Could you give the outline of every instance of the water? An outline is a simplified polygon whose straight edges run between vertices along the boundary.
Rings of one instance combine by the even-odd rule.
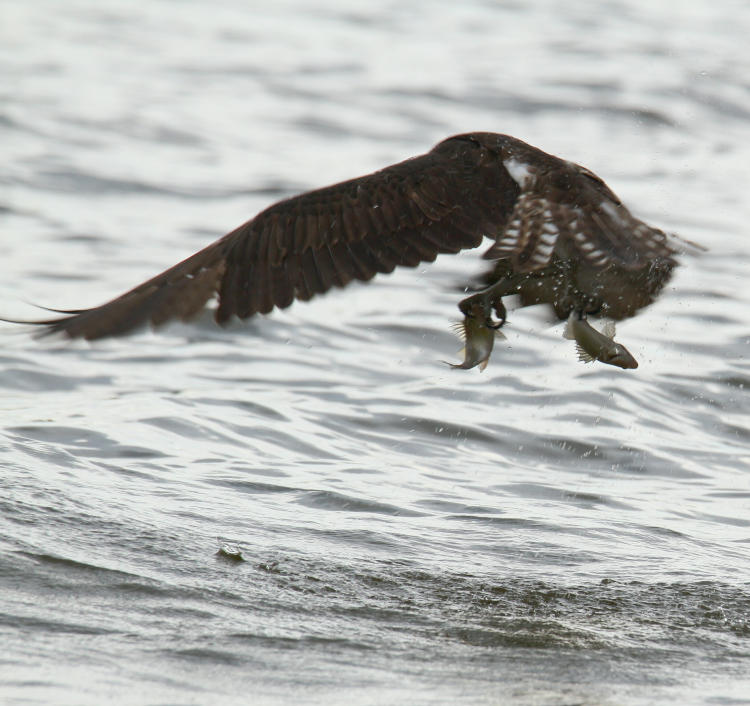
[[[192,253],[278,198],[372,170],[425,151],[449,134],[474,130],[503,131],[594,169],[643,218],[710,247],[707,254],[687,259],[658,304],[619,327],[619,337],[642,364],[635,372],[578,364],[571,343],[534,310],[514,311],[486,372],[448,370],[459,346],[449,329],[462,284],[482,270],[477,252],[449,258],[219,331],[210,318],[94,345],[35,339],[8,324],[1,331],[0,694],[6,704],[402,703],[419,704],[750,704],[750,404],[747,165],[750,161],[750,11],[745,3],[615,1],[602,3],[302,3],[49,2],[5,3],[0,24],[2,169],[2,314],[37,316],[29,301],[67,309],[98,304]],[[219,552],[224,544],[241,552],[242,562]]]

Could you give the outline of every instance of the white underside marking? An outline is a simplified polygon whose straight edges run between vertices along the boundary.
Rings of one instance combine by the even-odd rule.
[[[608,256],[603,253],[599,257],[590,260],[591,264],[595,266],[601,266],[608,262]]]
[[[522,188],[524,187],[532,175],[530,165],[514,158],[510,158],[503,161],[505,168],[516,183]]]
[[[626,221],[618,211],[614,204],[608,201],[601,201],[600,206],[601,210],[606,214],[614,221],[619,225],[627,225]]]

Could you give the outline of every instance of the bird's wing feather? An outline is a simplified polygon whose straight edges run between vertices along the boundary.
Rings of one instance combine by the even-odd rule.
[[[448,140],[427,153],[375,173],[281,201],[196,254],[102,306],[83,310],[64,317],[37,322],[46,326],[44,332],[91,339],[124,334],[145,323],[158,325],[172,319],[186,320],[196,315],[212,297],[218,294],[217,320],[223,323],[235,315],[242,318],[288,306],[296,299],[306,300],[335,286],[342,287],[354,280],[367,281],[377,273],[388,273],[398,266],[413,267],[436,256],[478,246],[485,235],[494,237],[504,224],[517,191],[497,161],[481,162],[478,146],[468,141]],[[506,186],[506,199],[498,198],[498,186]]]
[[[661,258],[671,262],[676,251],[663,231],[649,226],[633,216],[604,183],[587,169],[556,159],[556,166],[542,169],[531,163],[525,170],[530,176],[523,185],[507,223],[496,242],[484,256],[488,259],[508,259],[516,273],[539,271],[548,266],[553,258],[583,260],[595,268],[604,268],[613,265],[627,269],[637,270],[650,266],[654,259]]]

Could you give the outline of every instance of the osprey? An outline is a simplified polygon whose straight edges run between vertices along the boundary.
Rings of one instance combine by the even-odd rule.
[[[458,306],[467,317],[481,317],[483,325],[494,329],[505,323],[504,295],[518,294],[522,306],[547,302],[561,320],[574,312],[580,320],[592,313],[620,321],[652,302],[668,280],[676,263],[675,250],[664,232],[636,219],[600,178],[586,168],[551,155],[510,136],[491,133],[469,133],[448,138],[426,153],[364,176],[282,200],[192,256],[103,305],[88,309],[58,312],[65,316],[33,322],[44,326],[46,332],[93,339],[124,334],[143,324],[160,325],[172,319],[190,320],[214,297],[218,297],[215,319],[221,324],[236,316],[242,319],[282,308],[357,280],[368,281],[377,273],[390,273],[397,266],[414,267],[439,255],[477,247],[486,236],[495,241],[484,257],[495,261],[490,285],[463,300]]]

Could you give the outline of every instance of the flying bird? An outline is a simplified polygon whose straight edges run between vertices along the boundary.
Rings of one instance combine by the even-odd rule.
[[[95,308],[59,312],[62,316],[32,323],[44,326],[43,332],[90,340],[125,334],[144,324],[158,326],[172,319],[191,320],[216,296],[215,320],[221,325],[236,316],[242,319],[290,306],[294,300],[305,300],[356,280],[369,281],[376,273],[391,273],[396,266],[412,267],[434,260],[438,254],[478,247],[486,236],[495,241],[484,256],[494,261],[491,283],[458,304],[465,316],[482,322],[465,330],[497,329],[506,322],[503,296],[518,294],[522,306],[546,302],[563,321],[573,312],[579,321],[595,314],[618,320],[630,317],[654,300],[671,276],[677,251],[667,234],[635,218],[598,176],[581,166],[546,153],[510,136],[492,133],[471,133],[449,137],[424,154],[366,175],[279,201],[204,249],[109,302]]]

